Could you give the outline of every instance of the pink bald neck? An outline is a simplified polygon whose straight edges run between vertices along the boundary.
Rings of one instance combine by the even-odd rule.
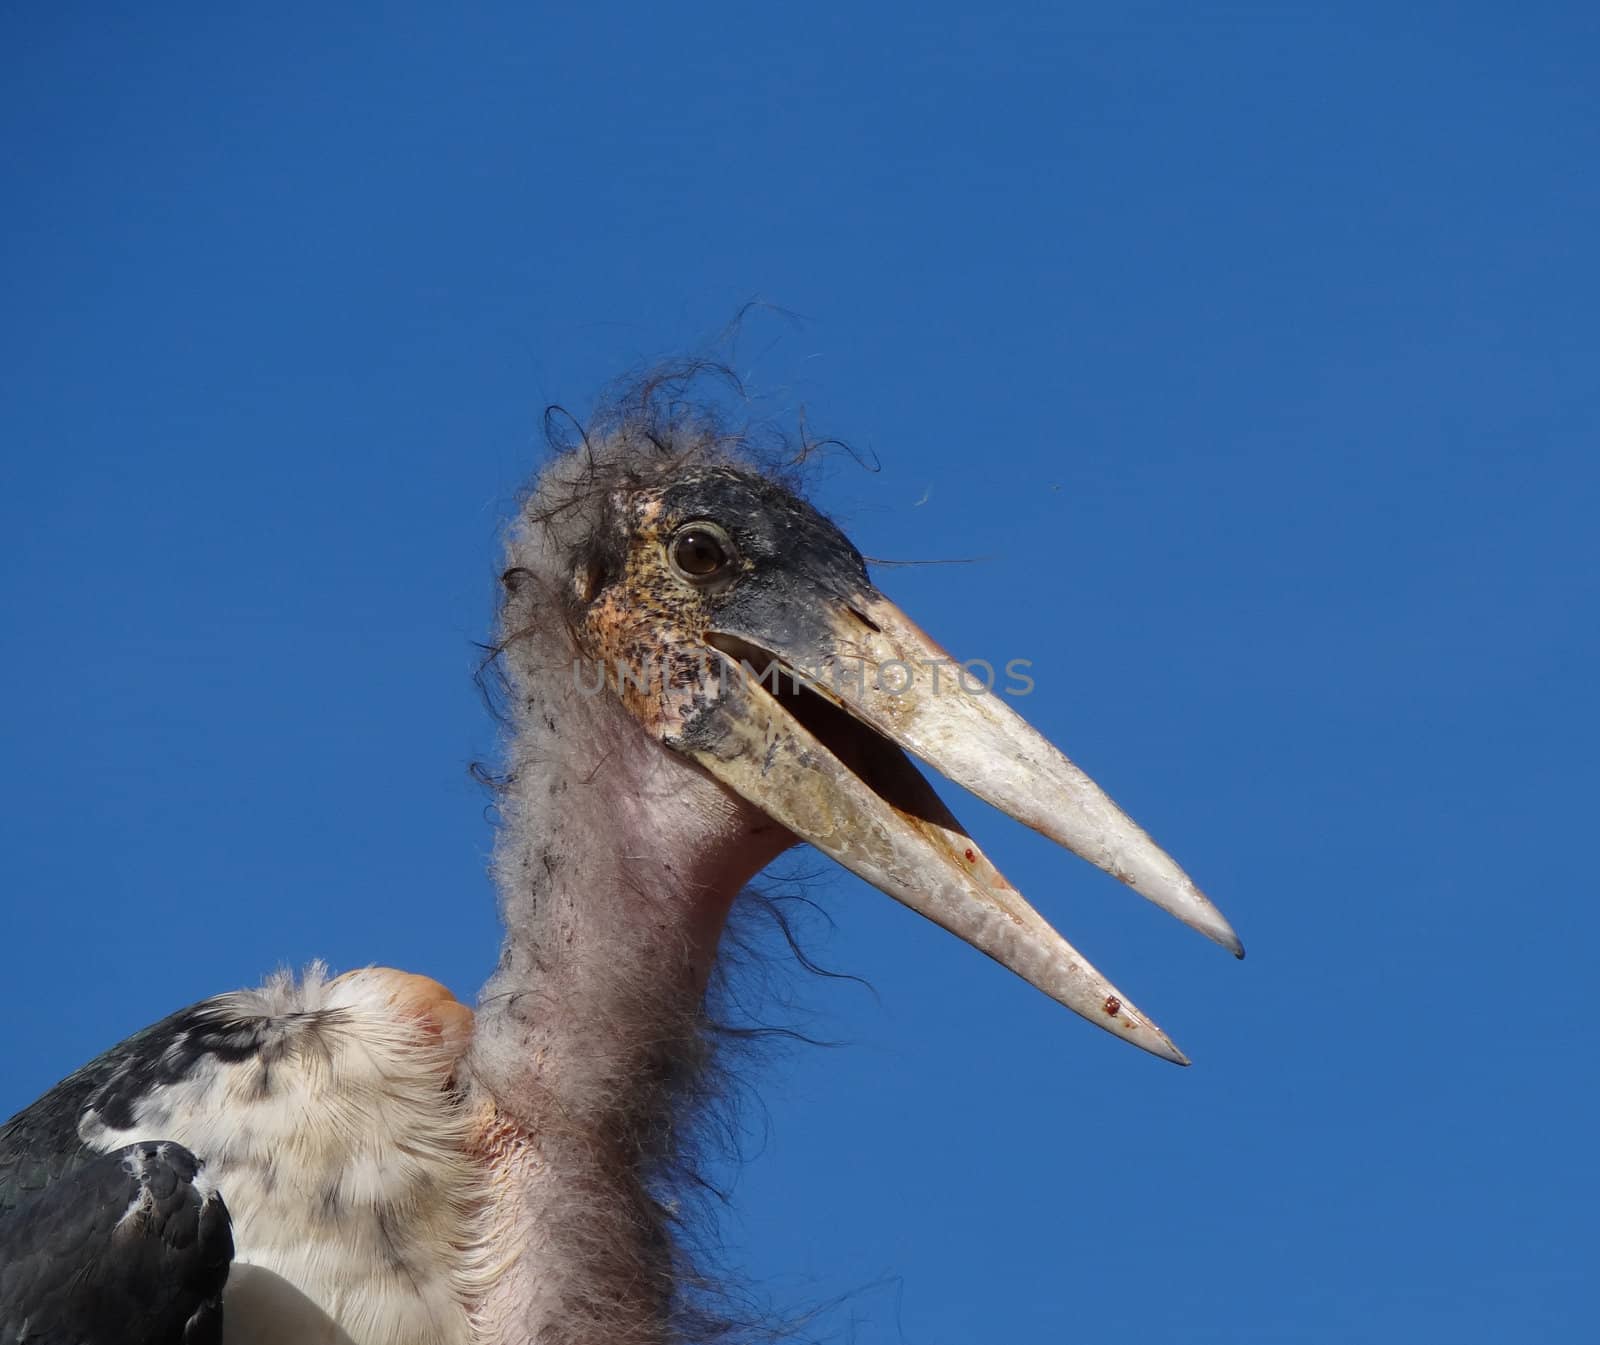
[[[501,964],[484,989],[466,1077],[486,1125],[484,1156],[504,1197],[497,1212],[496,1245],[516,1248],[515,1260],[480,1313],[482,1340],[642,1345],[667,1340],[676,1270],[666,1218],[649,1191],[707,1051],[701,1005],[731,904],[741,888],[795,838],[649,736],[610,694],[584,696],[567,682],[543,679],[537,709],[523,696],[496,860],[506,932]]]

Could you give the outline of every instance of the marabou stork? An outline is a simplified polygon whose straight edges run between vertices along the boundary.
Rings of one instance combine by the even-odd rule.
[[[1170,1061],[1186,1063],[1175,1045],[1008,884],[911,763],[910,756],[1100,867],[1238,955],[1234,931],[1182,870],[1079,769],[1006,705],[960,678],[940,648],[877,590],[851,541],[670,379],[643,384],[544,469],[510,533],[498,642],[512,711],[495,864],[505,931],[503,953],[473,1015],[428,979],[373,968],[330,979],[319,969],[189,1006],[111,1049],[0,1128],[0,1339],[65,1345],[350,1342],[360,1345],[632,1345],[690,1338],[672,1216],[655,1182],[682,1140],[678,1117],[705,1055],[704,996],[732,902],[779,852],[803,841],[958,936],[1101,1028]]]

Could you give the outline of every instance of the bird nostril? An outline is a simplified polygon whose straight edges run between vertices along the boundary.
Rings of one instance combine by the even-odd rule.
[[[881,633],[881,627],[863,612],[853,605],[848,605],[847,611],[863,625],[875,633]]]

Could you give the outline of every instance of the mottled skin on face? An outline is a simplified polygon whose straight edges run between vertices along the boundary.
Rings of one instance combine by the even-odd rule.
[[[651,735],[668,742],[685,736],[703,711],[719,699],[724,661],[706,642],[707,631],[731,634],[763,648],[803,646],[824,659],[835,652],[838,612],[876,597],[861,555],[837,527],[783,486],[754,474],[722,466],[698,470],[666,486],[644,486],[612,493],[605,524],[579,562],[572,582],[580,610],[576,626],[580,649],[592,666],[580,671],[584,685],[595,686],[602,664],[607,682]],[[672,540],[690,524],[713,524],[733,543],[728,569],[701,583],[686,576],[671,561]]]

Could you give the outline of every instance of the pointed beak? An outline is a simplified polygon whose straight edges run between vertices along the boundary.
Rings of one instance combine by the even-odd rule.
[[[841,865],[966,941],[1099,1027],[1170,1061],[1189,1063],[1167,1036],[1042,917],[991,863],[904,753],[910,752],[950,780],[1123,881],[1159,906],[1241,957],[1244,950],[1230,925],[1179,866],[1088,777],[1008,706],[981,671],[964,670],[887,599],[872,590],[772,624],[774,628],[712,631],[705,638],[720,660],[718,690],[674,744],[724,784]]]

